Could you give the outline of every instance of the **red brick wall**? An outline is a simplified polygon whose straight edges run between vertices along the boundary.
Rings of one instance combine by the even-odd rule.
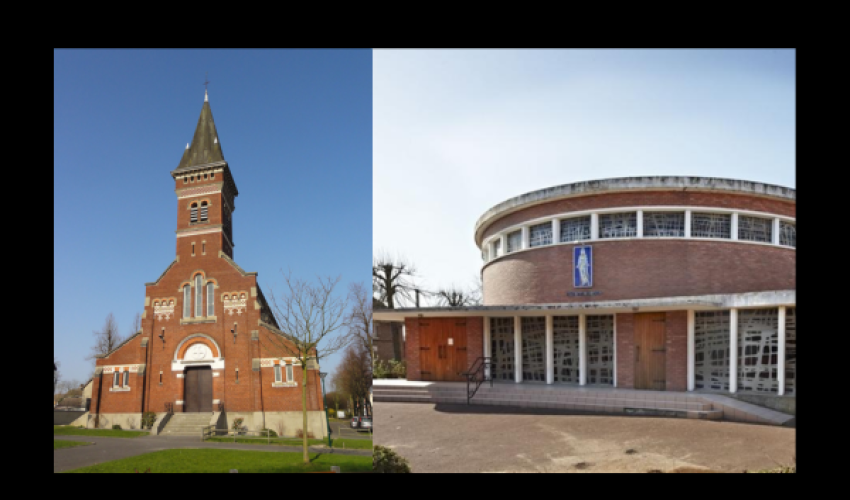
[[[405,329],[406,333],[405,352],[407,363],[407,380],[421,380],[420,373],[420,351],[419,326],[419,319],[415,317],[405,318]]]
[[[666,313],[665,331],[666,337],[666,391],[687,391],[687,311],[671,311]]]
[[[628,313],[616,314],[616,354],[617,388],[631,389],[634,388],[635,357],[634,338],[634,314]]]
[[[472,366],[477,358],[484,356],[483,341],[484,343],[483,326],[483,317],[467,317],[467,369]]]
[[[504,257],[487,265],[483,271],[484,305],[499,305],[595,301],[792,289],[796,288],[796,250],[763,245],[719,241],[632,239],[628,240],[594,242],[593,289],[602,295],[579,297],[567,297],[567,291],[574,291],[572,273],[572,245],[559,245],[535,249]]]
[[[743,194],[718,193],[686,191],[635,191],[637,192],[605,193],[558,200],[529,207],[509,214],[492,222],[483,232],[485,238],[505,228],[528,220],[575,211],[620,207],[643,206],[701,206],[730,209],[750,210],[795,217],[796,205],[795,201],[786,201]]]

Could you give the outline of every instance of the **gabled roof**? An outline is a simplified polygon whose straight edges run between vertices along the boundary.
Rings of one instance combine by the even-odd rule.
[[[184,152],[176,171],[188,170],[196,166],[219,162],[224,162],[224,158],[208,100],[205,95],[205,100],[201,112],[194,134],[191,144]]]

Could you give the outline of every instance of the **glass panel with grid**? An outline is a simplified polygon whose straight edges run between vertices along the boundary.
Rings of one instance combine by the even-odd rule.
[[[521,249],[522,243],[522,232],[519,230],[509,234],[507,237],[507,253],[515,252]]]
[[[627,213],[599,214],[599,238],[605,238],[635,237],[637,233],[637,223],[636,212],[625,212]]]
[[[779,244],[787,246],[796,247],[796,228],[795,223],[792,222],[780,221],[780,225]]]
[[[696,389],[729,390],[729,360],[730,338],[729,328],[730,320],[729,311],[695,312],[694,335],[694,376]]]
[[[491,352],[493,367],[493,378],[496,380],[514,380],[515,351],[514,338],[514,322],[513,318],[491,318]]]
[[[796,313],[794,307],[788,307],[786,310],[786,322],[785,320],[786,336],[785,369],[785,395],[795,395],[796,377]]]
[[[740,310],[738,321],[738,367],[737,374],[739,391],[744,391],[774,393],[778,391],[778,308],[765,309]]]
[[[771,219],[739,215],[738,220],[738,239],[743,241],[772,242],[772,230],[773,220]]]
[[[552,230],[552,223],[550,222],[540,224],[529,227],[530,234],[529,235],[529,246],[532,247],[547,245],[551,245],[553,241]]]
[[[586,216],[582,217],[577,217],[560,220],[560,242],[567,242],[589,240],[591,236],[591,216]]]
[[[521,319],[522,355],[522,363],[523,381],[534,381],[545,382],[545,317],[524,317]]]
[[[554,382],[565,383],[579,383],[579,329],[577,316],[560,317],[556,316],[553,320]]]
[[[587,384],[598,384],[613,385],[613,341],[614,333],[613,329],[614,319],[613,315],[586,316],[587,356]]]
[[[644,212],[643,217],[643,237],[684,237],[685,216],[685,212]]]
[[[493,242],[492,247],[492,258],[494,258],[498,257],[501,253],[501,239],[499,238]]]
[[[731,239],[731,214],[694,213],[692,213],[691,237],[698,238],[714,238]]]

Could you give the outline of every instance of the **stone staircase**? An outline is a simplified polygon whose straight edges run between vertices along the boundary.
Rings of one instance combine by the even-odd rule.
[[[213,414],[212,412],[203,412],[199,413],[174,413],[170,418],[166,424],[160,435],[183,436],[191,436],[200,437],[202,428],[209,425]]]
[[[722,396],[680,392],[623,390],[609,387],[585,387],[555,385],[495,383],[492,388],[487,384],[482,385],[469,403],[473,405],[488,405],[527,408],[543,408],[572,411],[579,413],[675,417],[714,420],[728,420],[775,425],[784,425],[794,417]],[[387,380],[375,380],[373,387],[374,400],[378,402],[407,402],[455,404],[467,404],[466,383],[422,382]]]

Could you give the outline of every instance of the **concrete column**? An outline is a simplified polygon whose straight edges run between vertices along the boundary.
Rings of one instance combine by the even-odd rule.
[[[778,309],[778,352],[777,367],[778,395],[780,396],[784,395],[785,389],[785,367],[786,345],[786,307],[781,305]]]
[[[780,222],[779,218],[774,218],[772,222],[772,243],[775,245],[779,245]]]
[[[505,255],[507,252],[507,235],[503,233],[500,237],[500,250],[499,255]]]
[[[554,365],[553,322],[553,316],[547,315],[545,318],[545,326],[546,330],[545,335],[546,357],[546,383],[551,385],[554,381]]]
[[[522,326],[521,317],[515,315],[514,320],[514,331],[515,353],[515,383],[522,383],[522,344],[521,340],[522,332]]]
[[[737,333],[738,327],[738,310],[734,308],[730,310],[730,344],[729,367],[730,371],[729,388],[731,393],[737,393],[737,375],[738,353],[738,337]]]
[[[687,391],[694,391],[695,387],[695,310],[688,310],[687,313]]]
[[[521,229],[521,242],[522,240],[521,247],[522,249],[526,249],[530,248],[529,241],[529,236],[530,232],[528,226],[523,226]]]
[[[617,314],[613,314],[613,387],[616,388],[617,386]]]
[[[560,220],[556,218],[552,222],[552,236],[553,234],[552,241],[554,245],[560,242]]]
[[[733,240],[737,240],[738,238],[738,213],[736,212],[732,214],[731,219],[731,239]]]
[[[484,346],[483,344],[484,351],[483,356],[488,358],[492,356],[491,353],[491,336],[490,317],[485,316],[483,319],[484,341]],[[485,375],[488,380],[490,377],[490,368],[488,364],[485,368]]]
[[[586,326],[586,314],[579,314],[579,385],[582,386],[586,385],[587,375]]]
[[[597,240],[599,237],[599,217],[598,213],[592,213],[591,216],[590,231],[591,229],[591,240]]]
[[[684,233],[684,238],[691,238],[691,222],[692,212],[689,210],[685,210]]]
[[[636,214],[636,237],[641,238],[643,237],[643,210],[638,210]]]

